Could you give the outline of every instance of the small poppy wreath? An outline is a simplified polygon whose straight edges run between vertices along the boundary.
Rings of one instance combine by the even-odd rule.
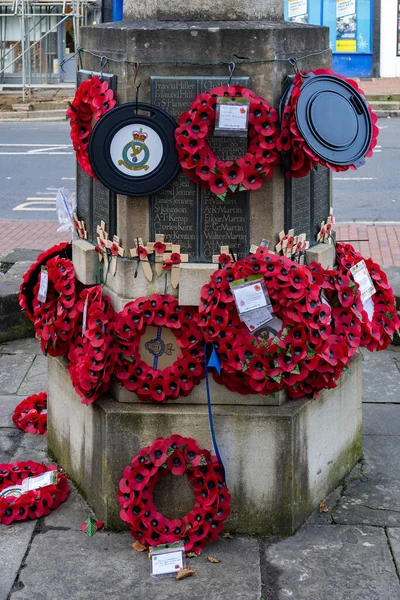
[[[47,263],[52,257],[59,256],[70,259],[72,258],[72,243],[64,242],[48,249],[43,252],[37,257],[36,262],[31,265],[28,270],[23,276],[23,280],[20,287],[19,302],[21,309],[25,311],[27,316],[33,324],[35,320],[33,312],[34,289],[38,282],[40,273],[42,266],[46,266]]]
[[[40,392],[42,393],[30,395],[20,403],[16,407],[13,414],[12,419],[17,428],[31,434],[42,434],[47,435],[47,392]]]
[[[12,489],[6,497],[0,497],[0,524],[9,525],[14,521],[21,521],[29,518],[33,520],[50,514],[51,510],[57,509],[61,503],[67,499],[69,488],[66,477],[58,471],[58,480],[57,484],[48,486],[24,493],[19,496],[12,495]],[[19,493],[18,488],[27,477],[37,476],[49,471],[57,471],[56,467],[52,465],[48,466],[34,461],[26,461],[7,464],[0,464],[0,493],[7,488],[15,486]]]
[[[110,89],[107,81],[102,81],[96,76],[92,76],[91,78],[82,82],[76,91],[75,96],[66,113],[70,120],[70,135],[76,155],[77,161],[82,170],[94,178],[96,178],[89,161],[88,150],[89,141],[93,126],[101,117],[112,109],[116,104],[113,90]]]
[[[76,306],[76,283],[74,267],[70,260],[56,256],[47,262],[48,288],[45,302],[41,302],[37,296],[39,289],[39,282],[35,285],[33,307],[35,335],[40,342],[42,352],[51,356],[63,356],[67,353],[71,339],[74,333],[78,312]]]
[[[68,356],[70,363],[68,368],[74,389],[80,397],[83,404],[89,405],[105,393],[108,389],[111,376],[114,370],[116,358],[113,344],[114,326],[114,311],[108,296],[103,296],[101,286],[94,286],[91,288],[85,289],[81,292],[77,308],[79,315],[75,328],[75,335]],[[84,320],[86,320],[86,327],[84,332]]]
[[[213,343],[221,362],[221,374],[213,373],[216,381],[225,385],[229,390],[243,394],[257,393],[270,394],[283,389],[293,398],[312,392],[314,388],[308,384],[314,371],[323,364],[327,371],[332,371],[326,364],[325,355],[328,350],[331,331],[331,309],[320,300],[320,286],[316,283],[313,272],[307,267],[296,263],[287,258],[270,253],[267,249],[259,247],[255,254],[244,259],[227,265],[214,272],[209,283],[202,287],[198,321],[206,341]],[[230,285],[232,281],[259,274],[263,279],[269,294],[275,316],[284,323],[275,336],[254,337],[239,319]],[[326,379],[322,377],[319,385],[327,387]]]
[[[144,448],[132,459],[131,465],[125,468],[118,488],[118,499],[121,506],[120,518],[128,523],[133,537],[145,546],[156,546],[167,543],[184,542],[185,550],[200,554],[208,542],[215,541],[222,530],[224,521],[230,515],[230,503],[231,497],[224,481],[223,468],[216,456],[211,455],[208,450],[200,449],[195,439],[172,435],[169,439],[158,438],[151,445]],[[189,481],[192,485],[195,497],[195,504],[193,509],[181,519],[168,519],[158,512],[153,500],[154,489],[162,474],[169,472],[177,476],[187,473]]]
[[[127,304],[117,316],[115,327],[116,349],[118,356],[115,372],[117,380],[128,390],[136,393],[139,399],[144,401],[165,402],[170,399],[175,399],[179,396],[188,396],[195,385],[199,383],[204,376],[202,331],[196,324],[197,307],[181,307],[171,295],[161,295],[155,294],[147,298],[143,297]],[[151,367],[141,359],[139,347],[141,338],[148,325],[159,328],[166,327],[172,331],[181,350],[175,361],[171,366],[161,369]],[[155,356],[165,348],[159,334],[153,342]]]
[[[294,78],[293,88],[288,102],[281,115],[281,132],[277,145],[278,151],[286,154],[287,160],[287,168],[285,174],[285,178],[300,178],[306,176],[319,164],[332,170],[338,172],[346,171],[350,169],[356,169],[353,165],[345,166],[334,165],[322,160],[310,149],[301,135],[296,122],[296,107],[301,94],[301,87],[307,73],[297,72]],[[368,104],[368,109],[372,119],[373,129],[372,140],[365,157],[371,157],[374,149],[377,143],[377,138],[379,134],[379,130],[377,126],[377,117]],[[316,75],[322,75],[326,74],[333,75],[347,82],[361,94],[364,94],[356,82],[336,73],[330,69],[318,69],[310,72]]]
[[[280,161],[276,146],[279,137],[278,114],[265,100],[259,97],[251,90],[238,85],[236,86],[223,86],[211,89],[209,93],[203,93],[196,97],[188,111],[180,115],[175,135],[177,152],[184,173],[223,200],[229,192],[257,190],[265,179],[269,179],[273,176],[274,168]],[[246,155],[242,158],[230,161],[218,160],[211,148],[207,140],[215,123],[216,115],[216,98],[221,97],[242,97],[250,99],[249,118],[249,129],[248,133],[250,142]]]

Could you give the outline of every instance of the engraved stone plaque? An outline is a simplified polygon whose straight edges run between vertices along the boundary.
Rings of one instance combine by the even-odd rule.
[[[317,170],[312,171],[311,176],[312,208],[311,221],[312,235],[315,237],[319,230],[322,221],[326,221],[330,211],[331,201],[331,173],[330,169],[318,166]]]
[[[183,252],[188,252],[191,261],[200,261],[211,262],[213,254],[218,254],[221,245],[229,245],[243,257],[249,253],[249,195],[245,192],[228,195],[225,201],[220,200],[199,185],[194,183],[182,173],[171,185],[154,196],[150,200],[150,239],[154,239],[155,233],[164,233],[168,241],[179,243]],[[208,91],[212,88],[227,84],[227,78],[211,77],[156,77],[151,77],[151,102],[163,108],[177,119],[182,112],[189,109],[191,103],[198,94]],[[217,137],[210,135],[208,139],[212,149],[221,160],[231,160],[244,155],[247,149],[247,138]],[[250,77],[238,77],[232,79],[232,84],[239,84],[249,88]]]

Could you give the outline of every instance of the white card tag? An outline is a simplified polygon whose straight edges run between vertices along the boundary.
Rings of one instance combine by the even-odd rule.
[[[153,577],[175,575],[180,571],[178,570],[185,568],[184,549],[184,545],[181,541],[169,544],[161,545],[157,547],[150,547],[149,551],[151,562],[151,574]]]
[[[0,498],[4,498],[15,497],[17,498],[21,496],[23,492],[22,491],[22,485],[14,484],[14,485],[7,487],[0,491]]]
[[[46,267],[42,267],[40,275],[40,282],[39,289],[37,297],[39,301],[43,303],[46,302],[48,287],[48,274],[47,269]]]
[[[370,276],[364,260],[362,260],[353,266],[350,270],[352,274],[354,281],[359,284],[361,298],[363,305],[372,295],[376,293],[376,290]]]
[[[232,287],[232,289],[235,299],[239,315],[242,315],[247,312],[267,306],[267,302],[261,282],[256,281],[238,288]]]
[[[241,316],[241,320],[245,323],[246,326],[250,332],[254,332],[262,327],[273,319],[273,316],[270,312],[266,306],[265,307],[248,312]]]
[[[248,106],[227,104],[221,104],[220,109],[219,122],[218,124],[219,128],[228,129],[247,129]]]
[[[84,307],[82,321],[82,335],[84,335],[87,327],[87,320],[88,302],[88,296],[86,296],[84,304]]]
[[[23,480],[22,485],[22,493],[25,493],[29,491],[33,491],[41,488],[56,484],[58,479],[58,475],[57,471],[51,470],[53,471],[48,471],[38,476],[33,477],[29,477]]]

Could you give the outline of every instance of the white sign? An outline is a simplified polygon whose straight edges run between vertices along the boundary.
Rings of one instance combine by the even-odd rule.
[[[111,141],[110,150],[111,159],[116,168],[123,173],[132,177],[141,177],[149,174],[155,170],[159,165],[162,159],[164,152],[162,140],[155,130],[150,127],[134,123],[121,128],[116,134]]]
[[[261,283],[255,282],[250,285],[232,289],[236,302],[239,314],[241,315],[244,313],[267,306],[267,301]]]
[[[262,308],[254,310],[245,314],[241,316],[241,320],[243,321],[250,332],[255,331],[259,329],[267,323],[273,320],[273,316],[270,312],[266,306]]]
[[[307,16],[308,9],[307,8],[307,0],[289,0],[288,5],[288,19],[291,20],[297,17]],[[306,22],[308,21],[303,21]]]
[[[48,273],[46,268],[42,268],[40,275],[40,284],[38,293],[37,297],[39,301],[43,303],[46,302],[48,287]]]
[[[336,18],[340,18],[352,15],[356,13],[356,0],[337,0],[336,9]]]
[[[22,481],[22,493],[25,493],[29,491],[33,491],[41,488],[56,484],[58,478],[57,471],[52,470],[46,472],[41,475],[33,477],[28,477]]]
[[[232,104],[227,104],[221,103],[219,110],[219,116],[218,127],[219,129],[238,130],[246,130],[247,128],[248,111],[249,107],[248,105]]]
[[[183,555],[182,550],[161,554],[152,555],[152,575],[161,575],[173,573],[178,573],[179,570],[183,568]]]

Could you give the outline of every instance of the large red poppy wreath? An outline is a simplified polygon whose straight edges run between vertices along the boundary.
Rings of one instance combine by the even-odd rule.
[[[202,93],[193,101],[188,111],[180,115],[178,121],[179,125],[175,132],[176,144],[179,159],[184,173],[223,200],[229,192],[234,192],[238,190],[255,190],[261,187],[263,180],[273,177],[274,168],[280,161],[276,147],[279,134],[278,123],[278,113],[263,99],[250,90],[241,86],[222,86],[211,89],[209,93]],[[216,97],[239,97],[250,98],[249,121],[249,129],[248,133],[250,142],[246,156],[230,161],[218,160],[211,148],[207,139],[215,123],[216,115]]]
[[[58,471],[58,479],[57,484],[48,486],[24,493],[18,497],[12,494],[12,489],[6,497],[0,497],[0,524],[9,525],[14,521],[21,521],[28,518],[35,519],[49,515],[51,511],[57,509],[59,505],[67,499],[69,488],[66,477]],[[48,471],[57,471],[56,467],[51,465],[47,466],[43,464],[32,461],[26,461],[7,464],[0,464],[0,493],[7,488],[11,488],[15,486],[18,488],[26,478],[40,475]]]
[[[190,307],[181,307],[171,295],[161,295],[155,294],[147,298],[143,297],[127,304],[117,316],[115,329],[116,347],[118,358],[115,370],[115,374],[120,383],[127,389],[136,393],[140,400],[151,400],[157,402],[165,402],[169,399],[175,399],[179,396],[188,396],[193,388],[204,377],[203,360],[203,343],[202,332],[197,325],[195,318],[198,308]],[[141,359],[139,348],[141,338],[148,326],[170,329],[173,333],[181,352],[171,366],[163,369],[153,368]],[[163,343],[159,334],[154,341],[155,350],[159,351]]]
[[[42,393],[30,395],[20,403],[16,407],[13,414],[12,419],[17,428],[31,434],[42,434],[47,435],[47,392],[40,392]]]
[[[346,166],[337,166],[324,161],[315,154],[309,147],[300,133],[296,120],[296,107],[301,94],[301,87],[307,73],[297,72],[294,78],[294,85],[288,102],[282,113],[281,122],[281,130],[279,139],[277,145],[278,150],[289,155],[289,162],[290,164],[285,173],[286,178],[292,177],[297,178],[306,176],[319,164],[329,168],[334,171],[345,171],[356,168],[352,165]],[[377,116],[368,105],[373,124],[372,141],[365,157],[371,157],[374,149],[377,143],[377,139],[379,132],[377,125]],[[361,94],[364,94],[356,82],[336,73],[330,69],[318,69],[310,72],[316,75],[322,75],[326,74],[333,75],[344,80],[352,86]]]
[[[146,546],[157,546],[161,544],[183,541],[186,551],[192,551],[199,555],[208,542],[214,541],[222,530],[224,520],[229,516],[231,497],[224,481],[223,468],[216,456],[211,455],[208,450],[199,449],[197,442],[191,438],[184,438],[178,435],[172,435],[169,439],[158,438],[149,446],[142,449],[132,460],[131,465],[126,467],[119,485],[118,498],[121,508],[120,516],[130,527],[132,536]],[[168,519],[158,512],[153,500],[153,491],[162,474],[169,472],[177,476],[187,473],[189,481],[193,487],[195,502],[194,508],[181,519]]]
[[[113,92],[106,81],[102,81],[96,76],[92,76],[91,78],[82,82],[76,92],[75,96],[66,113],[70,120],[70,125],[71,129],[70,134],[78,163],[83,171],[95,178],[95,176],[89,161],[88,152],[89,141],[93,126],[99,119],[116,105]]]

